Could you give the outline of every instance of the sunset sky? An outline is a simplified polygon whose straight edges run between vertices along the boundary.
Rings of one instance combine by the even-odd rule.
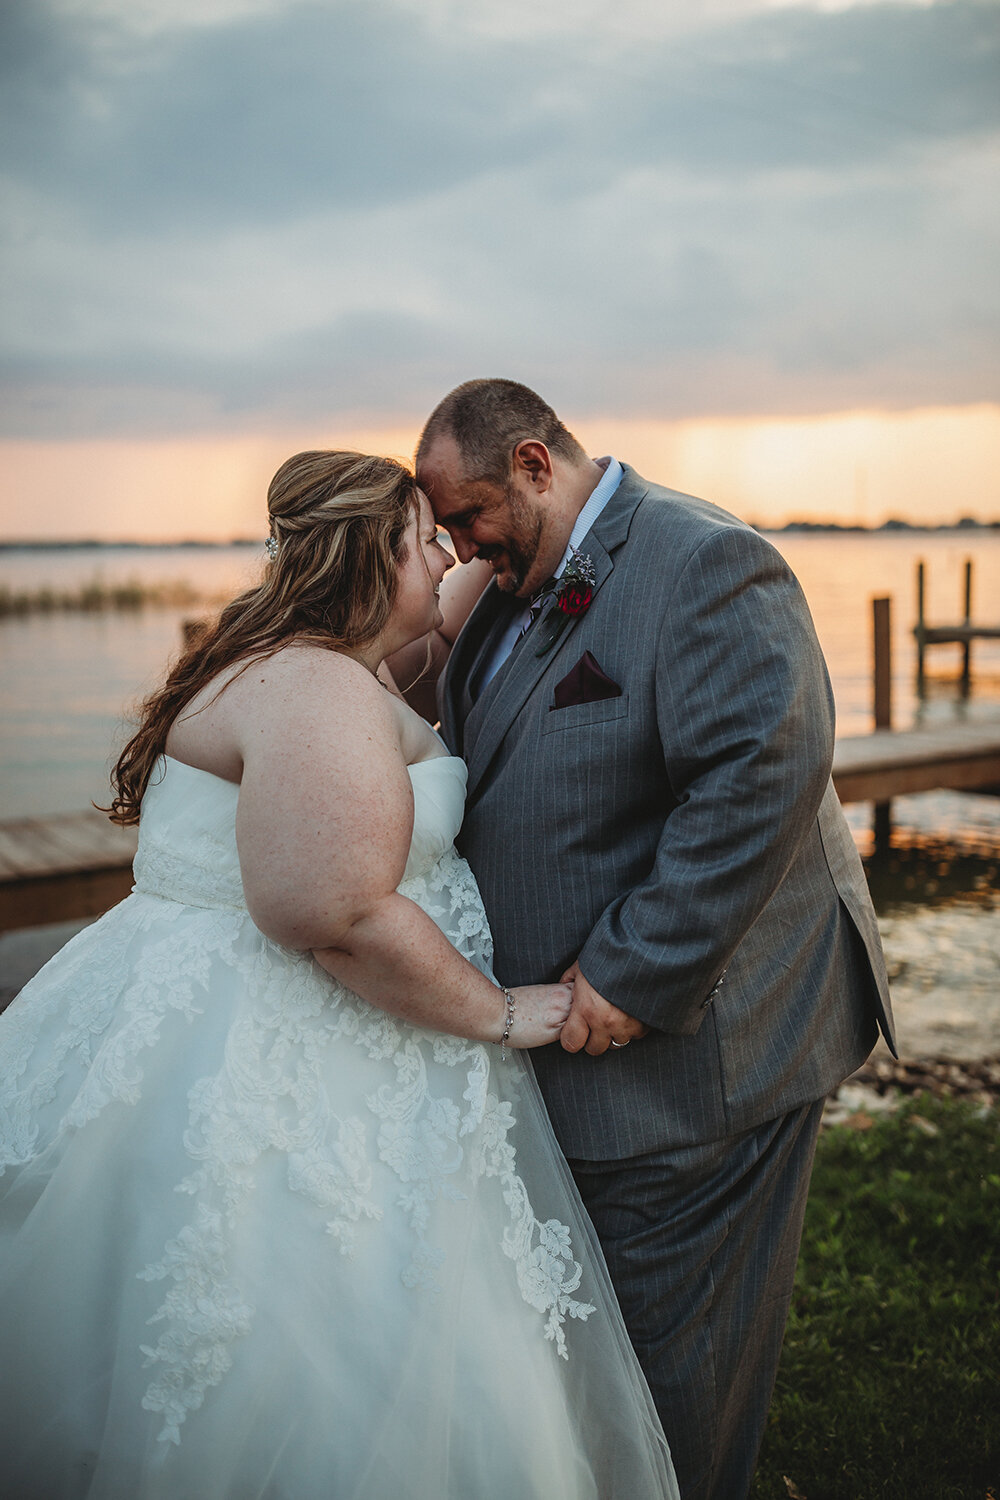
[[[0,7],[3,270],[0,537],[221,538],[259,533],[269,474],[295,448],[346,444],[409,456],[424,414],[458,380],[500,373],[540,388],[594,455],[612,451],[654,479],[703,494],[764,525],[799,517],[867,522],[1000,518],[1000,0],[784,3],[780,0],[32,0]]]

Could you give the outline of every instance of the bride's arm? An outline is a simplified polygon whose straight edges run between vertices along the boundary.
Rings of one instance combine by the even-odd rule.
[[[395,891],[404,871],[412,830],[412,788],[398,740],[397,717],[388,694],[363,667],[339,654],[299,648],[257,665],[227,691],[241,743],[243,770],[237,813],[237,840],[247,906],[257,926],[274,940],[294,949],[310,950],[330,973],[375,1005],[419,1025],[483,1041],[500,1041],[507,1012],[501,991],[460,955],[425,911]],[[509,1041],[512,1046],[540,1045],[556,1039],[569,1010],[571,991],[567,986],[534,986],[514,991],[518,1015]]]
[[[509,991],[514,1003],[514,1023],[505,1038],[507,1010],[502,991],[463,959],[427,915],[406,898],[394,895],[382,910],[373,912],[364,924],[357,924],[340,946],[313,950],[314,959],[334,978],[377,1007],[421,1027],[485,1042],[505,1042],[508,1047],[526,1049],[557,1041],[571,1010],[572,987],[561,985],[518,986]],[[410,920],[414,912],[432,928],[435,941],[424,948],[427,937],[423,925]]]

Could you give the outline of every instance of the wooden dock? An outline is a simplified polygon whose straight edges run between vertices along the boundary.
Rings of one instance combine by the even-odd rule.
[[[0,822],[0,931],[99,915],[127,895],[132,887],[131,865],[137,848],[137,828],[124,829],[111,823],[106,815],[94,809],[81,812]]]
[[[962,669],[960,679],[963,695],[967,697],[971,686],[971,645],[975,639],[1000,639],[1000,626],[974,625],[971,618],[972,600],[972,559],[966,559],[964,566],[964,617],[958,625],[930,626],[926,623],[925,608],[925,564],[919,561],[917,568],[917,621],[913,630],[917,648],[917,691],[922,697],[925,690],[925,661],[927,649],[932,645],[955,644],[962,646]]]
[[[872,734],[839,738],[834,748],[833,783],[842,802],[870,801],[883,804],[898,796],[938,789],[1000,791],[1000,719],[978,723],[950,724],[938,728],[904,731],[878,730]]]
[[[93,809],[84,812],[0,822],[0,932],[100,914],[128,894],[132,884],[131,866],[137,846],[137,829],[114,826],[105,815]],[[1000,721],[952,724],[935,729],[894,732],[886,730],[837,740],[832,778],[841,801],[885,803],[898,796],[941,788],[1000,791]]]

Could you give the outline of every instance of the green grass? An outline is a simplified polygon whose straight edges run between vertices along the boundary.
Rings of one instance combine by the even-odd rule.
[[[991,1489],[1000,1495],[1000,1111],[922,1095],[862,1130],[845,1125],[826,1129],[821,1137],[807,1212],[793,1307],[751,1500],[984,1500]]]

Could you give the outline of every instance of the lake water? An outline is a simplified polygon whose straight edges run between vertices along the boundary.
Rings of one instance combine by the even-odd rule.
[[[37,614],[0,620],[0,807],[4,818],[73,810],[108,797],[107,770],[128,734],[128,713],[157,684],[180,642],[182,620],[199,611],[190,609],[148,608],[131,612]],[[939,646],[930,653],[931,691],[922,703],[915,694],[915,568],[921,558],[927,567],[927,619],[932,624],[956,623],[961,615],[964,560],[974,563],[973,619],[981,623],[1000,624],[1000,532],[937,533],[779,533],[769,537],[797,573],[810,605],[834,684],[840,734],[865,733],[872,727],[871,598],[888,594],[893,600],[894,727],[1000,715],[1000,641],[977,641],[973,647],[974,693],[963,703],[955,685],[938,679],[958,674],[959,648]],[[222,599],[254,581],[262,553],[252,546],[217,548],[19,550],[0,552],[0,589],[70,591],[96,578],[104,582],[187,583],[207,598]],[[900,799],[893,805],[896,825],[949,839],[1000,846],[1000,799],[945,793]],[[855,806],[848,813],[862,844],[871,811]]]

